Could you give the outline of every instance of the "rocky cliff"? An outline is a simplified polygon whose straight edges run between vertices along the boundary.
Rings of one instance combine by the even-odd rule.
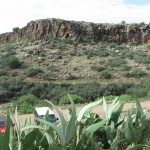
[[[88,22],[81,22],[69,21],[57,19],[44,19],[42,20],[38,20],[29,22],[26,26],[21,29],[17,28],[13,28],[13,32],[0,34],[0,44],[7,42],[11,40],[19,41],[21,39],[27,38],[31,38],[31,36],[34,40],[38,40],[43,38],[44,37],[48,36],[55,37],[72,41],[78,42],[87,41],[85,42],[96,41],[104,41],[120,43],[126,43],[130,42],[139,43],[150,43],[150,24],[144,25],[146,24],[126,24],[124,25],[120,24],[114,25],[116,24],[96,24]]]

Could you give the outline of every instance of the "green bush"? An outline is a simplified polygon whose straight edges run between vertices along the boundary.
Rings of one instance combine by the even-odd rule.
[[[13,30],[13,32],[17,32],[19,29],[19,27],[15,27],[11,30]]]
[[[124,71],[130,71],[131,70],[131,66],[129,66],[125,64],[126,65],[122,64],[124,65],[121,65],[121,70]]]
[[[109,56],[109,51],[108,50],[103,48],[98,48],[100,49],[90,49],[84,50],[83,54],[89,56],[87,57],[99,56],[100,57],[104,57]]]
[[[139,69],[133,69],[133,70],[129,72],[130,71],[125,71],[123,72],[123,76],[127,77],[128,78],[132,77],[137,78],[139,78],[147,76],[147,73]]]
[[[14,50],[15,44],[11,43],[6,43],[0,46],[2,47],[0,47],[2,50],[2,52],[7,52],[12,50],[13,48]]]
[[[115,58],[109,59],[107,63],[108,66],[114,67],[118,67],[122,64],[126,64],[126,61],[124,59],[117,57]]]
[[[35,105],[37,105],[38,101],[38,99],[35,95],[31,94],[26,94],[28,95],[24,95],[20,97],[17,103],[17,106],[20,113],[31,113],[34,109]]]
[[[141,98],[146,97],[148,93],[147,89],[142,87],[134,87],[132,88],[131,88],[127,90],[127,94],[131,95],[132,97]]]
[[[76,103],[83,103],[83,97],[82,97],[78,95],[76,95],[70,94],[71,97],[75,104]],[[60,106],[62,104],[69,104],[70,102],[70,100],[68,96],[69,95],[65,95],[60,98],[59,102]]]
[[[9,96],[7,95],[9,94],[7,90],[2,87],[0,87],[0,102],[4,102],[8,101]]]
[[[132,77],[139,78],[143,77],[147,75],[148,74],[140,69],[133,69],[130,74]]]
[[[119,96],[118,100],[125,101],[130,101],[134,98],[130,95],[124,94],[120,96]]]
[[[104,70],[103,72],[102,70],[101,77],[105,79],[109,79],[113,76],[112,75],[108,70]]]
[[[16,69],[20,67],[21,65],[21,63],[19,61],[17,57],[13,56],[8,56],[10,57],[7,57],[5,61],[6,63],[10,68],[11,69]]]
[[[97,71],[97,72],[101,72],[101,71],[105,70],[105,67],[101,66],[98,66],[94,65],[95,66],[91,66],[91,69]]]
[[[36,76],[38,74],[43,72],[42,69],[38,68],[29,68],[26,73],[27,73],[27,76],[30,77]]]

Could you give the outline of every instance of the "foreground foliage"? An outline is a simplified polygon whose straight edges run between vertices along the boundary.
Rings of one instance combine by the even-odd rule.
[[[59,108],[49,101],[46,102],[55,109],[59,115],[60,121],[59,125],[55,125],[47,121],[47,114],[44,119],[38,119],[37,125],[32,125],[30,119],[26,120],[23,122],[18,120],[17,108],[15,111],[15,115],[13,118],[15,122],[16,132],[17,138],[13,133],[10,126],[10,118],[8,114],[7,119],[7,129],[4,136],[0,132],[0,149],[7,150],[101,150],[105,149],[112,150],[133,150],[145,148],[150,149],[150,145],[144,141],[150,138],[150,120],[146,118],[143,112],[139,101],[137,100],[135,103],[136,109],[132,106],[125,115],[121,114],[124,106],[125,102],[120,102],[117,98],[113,100],[111,104],[107,105],[105,98],[96,101],[86,105],[81,109],[79,113],[76,112],[75,104],[69,94],[71,105],[71,107],[68,112],[69,118],[67,121],[64,117]],[[100,116],[96,114],[91,112],[92,107],[99,105],[102,102],[105,113],[105,116]]]

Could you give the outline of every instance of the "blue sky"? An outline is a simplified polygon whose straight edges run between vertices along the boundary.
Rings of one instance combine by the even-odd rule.
[[[150,4],[150,0],[124,0],[123,2],[126,4],[130,4],[141,5]]]
[[[9,32],[11,32],[14,27],[18,27],[21,28],[25,26],[29,21],[33,20],[51,18],[57,18],[69,20],[81,21],[85,21],[99,23],[121,23],[122,20],[125,20],[126,23],[139,23],[141,22],[150,23],[150,0],[0,0],[0,33]]]

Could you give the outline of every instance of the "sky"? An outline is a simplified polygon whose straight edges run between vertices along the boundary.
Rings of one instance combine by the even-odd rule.
[[[142,23],[140,22],[150,23],[150,0],[0,0],[0,33],[9,32],[11,32],[14,27],[18,27],[21,28],[25,26],[28,22],[40,19],[54,18],[58,18],[68,20],[81,21],[85,21],[99,23],[120,23],[124,20],[127,23]]]

